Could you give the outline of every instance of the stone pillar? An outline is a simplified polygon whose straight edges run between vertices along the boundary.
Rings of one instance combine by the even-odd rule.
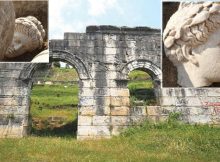
[[[30,98],[30,85],[28,80],[26,81],[18,80],[20,72],[22,69],[24,64],[16,64],[12,63],[10,64],[1,64],[0,67],[0,83],[1,81],[0,90],[0,137],[22,137],[26,135],[27,133],[28,125]]]

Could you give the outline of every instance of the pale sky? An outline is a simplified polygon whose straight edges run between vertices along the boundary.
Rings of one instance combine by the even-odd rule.
[[[49,0],[49,39],[63,39],[64,32],[85,32],[86,26],[91,25],[106,25],[127,26],[131,27],[140,26],[145,26],[161,29],[161,0]]]

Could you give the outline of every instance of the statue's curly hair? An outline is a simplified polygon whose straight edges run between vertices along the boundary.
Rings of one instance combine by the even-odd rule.
[[[192,48],[198,47],[200,45],[205,43],[210,35],[216,30],[220,27],[220,2],[182,2],[179,6],[178,10],[173,14],[168,22],[166,27],[163,33],[163,37],[165,52],[166,54],[173,63],[183,62],[187,61],[189,57],[191,57]]]
[[[27,16],[29,17],[25,17],[17,18],[15,22],[15,31],[17,31],[25,34],[32,39],[33,43],[36,43],[40,45],[38,46],[42,46],[44,37],[45,37],[45,31],[42,26],[40,21],[36,20],[38,19],[32,16]]]
[[[30,46],[29,49],[36,50],[34,49],[40,48],[42,47],[45,35],[45,31],[42,26],[40,21],[36,20],[38,19],[32,16],[27,16],[29,17],[21,17],[16,19],[15,22],[15,32],[24,33],[22,34],[26,34],[31,41],[31,43],[27,45]],[[7,53],[6,52],[6,57],[14,57],[15,54],[16,56],[13,46],[9,47]]]

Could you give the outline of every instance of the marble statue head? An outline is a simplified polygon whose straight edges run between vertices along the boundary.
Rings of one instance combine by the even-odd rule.
[[[186,3],[182,2],[179,7],[177,11],[173,14],[168,22],[163,34],[164,47],[166,55],[172,62],[177,68],[178,76],[178,85],[185,87],[198,87],[209,86],[213,83],[220,82],[220,3],[214,2],[190,2]]]
[[[31,16],[27,16],[29,17],[25,17],[17,18],[15,22],[15,29],[14,33],[13,40],[4,57],[11,58],[24,54],[28,52],[31,52],[42,47],[43,43],[43,40],[45,36],[45,31],[42,26],[40,21],[38,21],[35,17]]]

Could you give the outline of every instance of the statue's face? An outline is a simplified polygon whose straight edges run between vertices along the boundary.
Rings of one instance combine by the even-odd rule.
[[[204,44],[192,50],[192,53],[195,54],[195,58],[197,59],[199,64],[198,63],[199,72],[200,72],[202,77],[208,81],[212,83],[215,82],[220,82],[220,29],[219,29],[213,33],[209,36],[208,41]]]
[[[29,51],[31,40],[28,36],[22,33],[18,32],[15,31],[12,43],[9,50],[5,56],[10,58],[18,56],[23,54]]]

